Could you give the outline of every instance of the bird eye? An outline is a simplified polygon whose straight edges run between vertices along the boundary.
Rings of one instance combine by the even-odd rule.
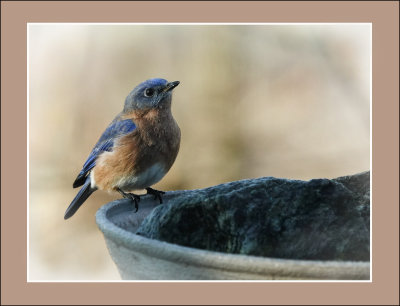
[[[144,93],[144,94],[146,97],[150,97],[154,95],[154,91],[155,92],[153,88],[147,88]]]

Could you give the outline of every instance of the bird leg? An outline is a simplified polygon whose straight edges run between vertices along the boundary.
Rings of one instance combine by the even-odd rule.
[[[138,204],[140,200],[140,196],[132,193],[126,193],[120,189],[118,187],[117,191],[125,198],[128,198],[132,200],[134,202],[135,208],[135,214],[138,210]]]
[[[161,205],[163,203],[161,195],[166,193],[163,191],[156,190],[149,187],[147,189],[146,187],[147,193],[147,194],[151,194],[154,195],[154,199],[159,199]]]

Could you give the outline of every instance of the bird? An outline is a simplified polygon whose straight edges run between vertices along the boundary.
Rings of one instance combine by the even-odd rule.
[[[73,188],[82,187],[64,213],[64,219],[71,218],[91,194],[97,190],[120,193],[124,198],[132,199],[137,213],[140,196],[130,191],[144,189],[162,204],[162,196],[165,192],[150,187],[161,180],[169,170],[175,161],[180,147],[181,131],[172,114],[171,107],[173,89],[179,85],[179,81],[170,82],[161,78],[152,78],[141,83],[134,88],[125,99],[123,109],[113,120],[105,130],[90,153],[80,172],[73,183]]]

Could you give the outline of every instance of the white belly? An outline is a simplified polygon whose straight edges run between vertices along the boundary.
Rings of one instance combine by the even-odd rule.
[[[160,181],[166,173],[164,167],[160,164],[157,163],[155,164],[136,176],[133,176],[129,178],[123,178],[119,180],[115,185],[124,191],[128,191],[135,190],[144,189],[153,185]]]

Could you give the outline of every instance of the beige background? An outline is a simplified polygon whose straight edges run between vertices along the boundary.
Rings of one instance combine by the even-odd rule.
[[[379,177],[382,177],[382,174],[385,174],[385,180],[393,183],[393,185],[385,185],[389,188],[396,188],[393,186],[397,186],[396,179],[398,183],[398,176],[391,176],[395,179],[391,180],[389,175],[388,177],[389,170],[398,169],[398,167],[394,167],[398,162],[397,158],[394,164],[390,162],[390,166],[385,166],[376,159],[380,156],[385,158],[387,160],[391,160],[391,158],[398,155],[398,145],[396,147],[396,143],[398,144],[398,140],[397,137],[392,137],[393,141],[391,143],[395,145],[393,150],[388,150],[386,149],[382,152],[383,148],[387,148],[388,137],[390,137],[389,131],[396,133],[396,131],[392,128],[396,126],[392,123],[398,113],[398,104],[396,103],[391,104],[391,103],[386,101],[398,101],[398,97],[387,97],[383,99],[383,97],[379,97],[379,94],[384,92],[389,93],[393,92],[392,89],[396,88],[394,84],[398,84],[396,79],[399,75],[394,72],[387,71],[383,75],[383,69],[387,68],[388,69],[395,67],[398,67],[398,65],[392,65],[396,63],[397,59],[391,56],[399,53],[397,47],[392,48],[388,48],[383,39],[382,30],[381,25],[387,25],[389,30],[396,29],[398,28],[394,26],[396,26],[398,22],[398,15],[389,14],[394,11],[394,8],[390,6],[382,6],[380,11],[376,8],[364,17],[362,18],[358,17],[356,18],[352,17],[352,20],[361,21],[375,21],[374,33],[376,34],[375,39],[379,39],[379,44],[374,44],[373,51],[375,61],[374,62],[374,73],[378,74],[378,77],[374,76],[374,86],[382,85],[384,87],[374,87],[374,101],[385,101],[381,103],[385,103],[384,108],[379,108],[378,105],[380,104],[373,104],[373,120],[383,119],[380,125],[382,128],[387,128],[386,132],[384,133],[385,137],[374,138],[373,160],[374,164],[374,169],[373,174],[374,184],[373,188],[374,192],[374,200],[381,200],[382,193],[379,193],[379,189],[374,189],[379,187]],[[166,285],[162,285],[152,284],[150,286],[151,290],[162,290],[158,292],[160,292],[165,289],[172,293],[174,292],[175,288],[180,292],[188,290],[185,289],[192,287],[193,289],[196,288],[196,292],[206,290],[210,293],[214,290],[218,290],[219,295],[214,295],[217,299],[212,300],[215,302],[222,301],[226,301],[230,297],[234,297],[236,292],[240,292],[237,290],[235,291],[235,286],[240,285],[241,290],[245,290],[246,295],[241,294],[241,297],[237,297],[232,301],[240,303],[240,302],[249,301],[249,299],[254,299],[254,301],[265,301],[264,299],[266,292],[271,290],[276,294],[268,294],[269,298],[269,301],[273,302],[274,301],[279,301],[275,298],[278,298],[280,302],[287,303],[290,299],[292,297],[296,295],[280,295],[280,299],[278,295],[279,291],[279,288],[283,289],[282,285],[276,284],[270,284],[266,287],[262,284],[249,284],[245,285],[241,284],[220,284],[217,286],[213,285],[212,287],[206,287],[206,283],[201,285],[197,284],[193,287],[194,284],[181,284],[181,287],[171,287],[167,289]],[[347,303],[351,303],[353,301],[360,301],[360,298],[365,297],[369,297],[368,301],[372,303],[377,301],[378,297],[379,298],[387,297],[387,300],[394,296],[391,294],[393,293],[392,289],[397,287],[398,284],[396,280],[398,278],[392,278],[393,280],[383,286],[382,287],[383,275],[385,280],[391,279],[392,275],[396,276],[391,272],[399,270],[394,266],[387,267],[380,264],[379,269],[374,269],[374,275],[373,273],[374,280],[374,284],[349,284],[344,288],[351,289],[348,293],[352,292],[354,295],[350,295],[346,296],[347,298]],[[386,235],[385,243],[382,244],[384,239],[374,239],[373,252],[374,263],[378,261],[380,257],[379,252],[388,246],[388,242],[387,237],[392,237],[394,242],[392,245],[396,245],[397,241],[396,236],[398,232],[396,229],[395,221],[393,218],[398,215],[394,211],[398,210],[398,206],[392,204],[397,204],[398,205],[398,201],[389,200],[385,202],[389,204],[388,205],[385,210],[385,217],[383,214],[384,212],[381,210],[379,210],[379,206],[374,208],[374,220],[373,218],[374,226],[374,237],[377,237],[378,234],[382,234],[382,231],[390,231],[390,236]],[[33,294],[32,296],[33,289],[36,293],[40,293],[42,289],[40,289],[42,285],[40,284],[28,284],[24,287],[27,293],[28,294],[22,295],[21,294],[15,295],[15,293],[21,291],[13,291],[15,287],[11,287],[12,284],[17,285],[17,279],[24,280],[24,254],[21,255],[21,252],[17,252],[13,255],[13,259],[23,264],[17,266],[22,267],[22,271],[15,270],[13,274],[10,274],[10,267],[16,267],[16,265],[4,265],[5,261],[9,262],[10,257],[6,252],[6,256],[2,256],[2,267],[4,267],[2,273],[7,273],[7,282],[2,282],[3,290],[5,285],[6,287],[9,298],[11,296],[14,300],[18,300],[20,304],[23,299],[29,296],[32,302]],[[4,70],[10,72],[6,81],[2,78],[2,83],[3,81],[2,88],[9,89],[4,91],[8,94],[7,96],[2,90],[2,109],[4,105],[8,110],[12,110],[8,108],[11,104],[9,101],[13,101],[10,98],[12,96],[14,101],[24,101],[24,97],[26,97],[26,91],[22,90],[14,90],[11,96],[10,95],[11,82],[20,80],[21,85],[21,80],[24,81],[23,74],[24,76],[24,60],[20,61],[23,65],[19,69],[18,65],[12,65],[13,69],[11,71],[10,66],[12,64],[16,64],[16,61],[1,62],[6,64],[2,66]],[[296,284],[296,288],[301,290],[301,292],[306,293],[305,299],[307,299],[309,303],[315,302],[320,298],[325,299],[329,297],[330,301],[334,303],[338,301],[342,295],[335,294],[339,287],[335,285],[324,284],[320,285],[314,284],[312,289],[312,287],[306,284]],[[89,293],[93,290],[96,292],[100,292],[99,290],[100,284],[95,285],[95,284],[91,285],[87,284],[81,284],[80,286],[73,289],[72,285],[68,285],[69,290],[74,290],[75,293],[72,295],[63,295],[65,298],[64,302],[69,303],[73,302],[76,297],[79,297],[79,303],[83,303],[86,301],[93,301],[95,295]],[[108,288],[114,288],[115,290],[113,294],[108,294],[106,298],[101,299],[102,303],[106,303],[112,301],[114,301],[120,297],[119,303],[125,303],[131,301],[128,296],[124,295],[124,292],[132,292],[131,285],[127,286],[121,284],[117,286],[108,286]],[[2,206],[2,226],[10,228],[15,222],[13,221],[24,221],[24,218],[16,219],[18,218],[12,218],[18,211],[23,213],[19,215],[24,215],[24,206],[23,204],[19,206],[14,205],[15,211],[13,214],[9,209],[10,205]],[[11,152],[4,150],[6,154],[2,154],[2,164],[6,166],[4,170],[7,171],[8,179],[6,183],[2,179],[2,190],[6,190],[5,194],[11,195],[9,191],[16,190],[7,182],[13,181],[17,181],[17,179],[21,177],[19,173],[15,170],[11,172],[9,167],[11,167],[9,163],[3,164],[4,156],[9,157]],[[18,124],[20,130],[14,129],[15,123],[10,120],[12,114],[17,115],[16,111],[11,111],[7,114],[11,114],[5,118],[2,114],[2,127],[6,125],[8,129],[13,128],[14,134],[13,136],[15,137],[15,134],[22,135],[26,132],[26,125],[24,130],[24,124]],[[248,6],[248,4],[244,7],[237,7],[241,4],[236,2],[233,6],[238,9],[239,8],[241,18],[237,17],[238,20],[245,17],[251,15],[251,12],[253,12],[255,16],[260,12],[260,3],[255,4]],[[56,293],[59,284],[54,284],[52,287],[53,290],[46,289],[46,295],[40,294],[35,298],[35,302],[40,300],[41,303],[49,303],[57,301],[53,299],[55,296],[58,301],[61,295],[52,296],[51,292],[52,293]],[[197,296],[192,294],[190,297],[186,297],[179,295],[173,294],[171,297],[175,299],[175,304],[177,300],[182,302],[187,298],[191,299],[196,298],[196,302],[205,302],[208,296],[212,296],[212,294],[204,295]],[[13,54],[18,56],[19,55],[24,55],[24,52],[15,52],[15,50],[19,50],[22,48],[16,48],[15,40],[11,39],[12,38],[19,37],[14,35],[12,36],[6,35],[2,35],[2,41],[7,41],[10,49],[14,50]],[[154,303],[162,300],[159,300],[159,296],[155,296],[149,297],[149,295],[142,295],[138,294],[136,302],[145,301]],[[273,18],[277,18],[277,14],[271,14],[273,13],[282,12],[283,14],[282,7],[277,7],[275,3],[270,4],[275,6],[270,6],[268,11],[272,16],[269,21],[277,21]],[[13,18],[14,25],[13,29],[19,33],[24,33],[25,29],[22,22],[22,25],[20,20],[25,20],[20,18]],[[395,263],[391,259],[397,258],[395,257],[398,256],[398,249],[394,249],[394,251],[390,252],[385,252],[385,261],[388,262]],[[59,14],[56,13],[51,16],[54,21],[55,16],[59,16],[59,22],[66,19],[62,17],[60,17],[73,11],[66,9],[60,13],[60,9],[55,11]],[[24,203],[24,198],[23,194],[19,193],[13,193],[13,202],[19,202]],[[22,155],[20,159],[21,154],[25,151],[23,149],[19,151],[13,150],[12,155],[15,158],[20,161],[24,159]],[[123,12],[126,5],[125,3],[118,8],[121,10],[116,10],[114,6],[114,12],[120,12],[120,16],[123,20],[127,18]],[[3,144],[2,148],[5,148],[3,141],[9,145],[6,147],[10,147],[10,144],[13,144],[12,148],[15,149],[16,145],[15,141],[11,143],[9,138],[2,137],[2,144]],[[145,291],[146,284],[135,284],[135,291],[138,292],[144,293]],[[10,236],[2,236],[2,245],[13,246],[10,243]],[[371,295],[375,288],[380,288],[385,290],[386,294],[382,294],[378,295],[377,294]],[[385,62],[379,62],[378,66],[378,59],[384,58],[393,58],[395,62],[391,61],[390,64],[385,64]],[[356,13],[354,12],[358,12],[361,10],[350,10],[355,7],[348,6],[346,11],[349,15],[353,14],[353,17]],[[14,103],[14,105],[19,112],[24,109],[24,103]],[[330,16],[334,15],[341,11],[337,6],[333,9],[329,10]],[[204,19],[212,19],[212,17],[218,9],[216,7],[211,14],[205,15]],[[230,16],[240,16],[234,14],[233,11],[224,9],[224,14]],[[26,10],[24,15],[23,13],[22,16],[30,15],[34,15],[34,11],[31,7],[27,12]],[[175,100],[174,109],[177,110],[179,109],[176,107],[179,100],[178,97],[178,90],[175,95]],[[307,294],[309,290],[313,290],[313,292],[317,291],[323,295],[320,296]],[[323,18],[323,17],[327,18],[327,10],[321,10],[326,14],[318,14],[318,19]],[[364,4],[365,6],[363,11],[366,12],[368,8],[372,7],[371,3],[367,4]],[[106,15],[109,16],[103,20],[108,20],[110,15],[113,16],[112,11],[108,10]],[[230,295],[224,294],[219,296],[223,291],[229,288]],[[379,12],[385,12],[385,18],[380,17],[380,18],[377,17]],[[206,11],[204,7],[201,7],[195,12],[200,13]],[[383,221],[384,226],[380,227],[375,226],[379,221]],[[10,22],[10,18],[11,14],[7,15],[8,18],[1,18],[6,22]],[[305,16],[304,13],[300,13],[300,10],[296,10],[297,16]],[[355,294],[358,290],[363,290],[363,295]],[[9,58],[10,52],[7,51],[1,54],[3,54]],[[8,217],[6,220],[4,217],[4,211],[8,212]],[[137,16],[143,16],[139,14],[141,12],[141,8],[134,11],[140,15]],[[321,5],[320,7],[319,4],[315,4],[315,9],[321,9]],[[4,127],[2,130],[2,136],[9,136],[9,134],[4,134]],[[21,232],[22,238],[26,233],[26,229]],[[17,41],[24,41],[24,35],[19,35],[22,39]],[[50,9],[54,8],[53,4],[48,4]],[[281,16],[281,20],[287,18],[291,18],[287,15],[283,15],[287,17],[283,18]],[[18,163],[23,169],[24,164],[20,162]],[[343,20],[343,16],[342,15],[335,15],[338,16],[342,16],[342,17],[338,18],[339,20]],[[396,41],[397,37],[397,35],[393,35],[396,39],[392,39],[392,41]],[[8,250],[15,250],[14,247],[9,247]],[[9,9],[11,7],[8,7],[8,12],[16,12]],[[182,88],[181,95],[186,94]],[[85,145],[89,145],[89,150],[91,145],[84,141]],[[21,145],[24,146],[27,142],[21,142]],[[260,17],[256,17],[256,21],[260,21]],[[272,173],[268,175],[273,175],[278,176],[278,174]],[[78,16],[82,11],[72,16]],[[52,130],[48,130],[49,135],[51,135]],[[44,10],[40,10],[40,14],[42,15]],[[29,19],[34,22],[35,18],[30,18]],[[3,104],[3,101],[6,101],[10,103]],[[16,234],[13,237],[18,234],[16,231],[11,231]],[[267,16],[264,11],[264,18],[268,17]],[[46,219],[41,219],[42,222],[47,221]],[[179,117],[178,111],[176,114],[177,118]],[[217,297],[226,298],[224,299],[218,299]],[[4,203],[3,200],[3,192],[2,195],[2,203]],[[259,295],[262,291],[265,294]],[[182,171],[187,171],[184,167]],[[76,294],[79,292],[84,295]],[[178,169],[178,160],[176,166]],[[290,177],[290,175],[285,175],[286,177]],[[222,180],[225,178],[216,178]],[[41,19],[37,17],[40,15],[36,15],[36,18]],[[141,6],[144,4],[139,4],[137,5]],[[84,11],[84,7],[80,6]],[[374,134],[375,132],[375,126],[374,124]],[[19,241],[23,242],[23,238]],[[328,291],[330,295],[326,295]],[[297,17],[298,18],[301,22],[301,18]],[[5,96],[8,99],[3,99]],[[102,128],[99,128],[101,133]],[[93,211],[97,208],[93,208],[92,207]],[[82,232],[78,231],[79,235]],[[91,242],[95,239],[90,239]],[[2,13],[3,15],[4,10],[3,8]],[[107,91],[110,95],[112,93]],[[128,298],[129,299],[125,299],[124,296]],[[57,9],[61,7],[57,6]],[[399,44],[395,44],[396,47]],[[385,54],[387,56],[381,56]],[[169,175],[172,175],[172,171]],[[52,199],[51,202],[55,202]],[[88,224],[88,222],[82,224]],[[24,248],[22,243],[22,249]],[[2,274],[2,277],[6,274]],[[148,299],[142,299],[146,297]],[[240,298],[246,298],[245,300]],[[344,4],[347,5],[352,5],[350,4]],[[377,135],[376,133],[372,136]],[[390,209],[391,213],[388,212]],[[147,5],[152,5],[151,3]],[[386,82],[381,82],[384,80]],[[84,216],[82,214],[82,219]],[[329,289],[329,291],[324,290]],[[64,290],[60,292],[65,292]],[[320,304],[322,300],[320,299]],[[3,2],[2,4],[4,9]],[[386,38],[388,35],[385,35]],[[4,46],[4,43],[1,45]],[[386,78],[383,78],[384,75]],[[180,115],[182,116],[181,118],[185,116]],[[60,209],[61,212],[63,209]],[[29,10],[29,14],[27,13]],[[374,145],[378,144],[378,146]],[[54,182],[57,184],[58,182]],[[23,229],[23,225],[21,228]],[[130,289],[127,291],[125,290]],[[21,8],[21,6],[18,7]],[[2,29],[3,32],[3,26]],[[181,87],[184,88],[184,86]],[[254,94],[254,92],[251,93]],[[1,113],[4,114],[4,112]],[[375,121],[373,122],[379,122]],[[31,172],[34,173],[34,171]],[[213,292],[216,293],[216,291]],[[315,10],[314,13],[315,15]],[[4,33],[7,34],[9,33]],[[390,189],[393,190],[395,189]],[[58,209],[60,208],[55,208]],[[26,274],[26,269],[25,272]],[[364,290],[367,289],[369,290]],[[295,289],[290,289],[293,290]],[[345,289],[340,289],[343,290]],[[164,302],[165,304],[165,299]],[[310,17],[309,18],[310,21]],[[15,242],[14,245],[15,246]]]

